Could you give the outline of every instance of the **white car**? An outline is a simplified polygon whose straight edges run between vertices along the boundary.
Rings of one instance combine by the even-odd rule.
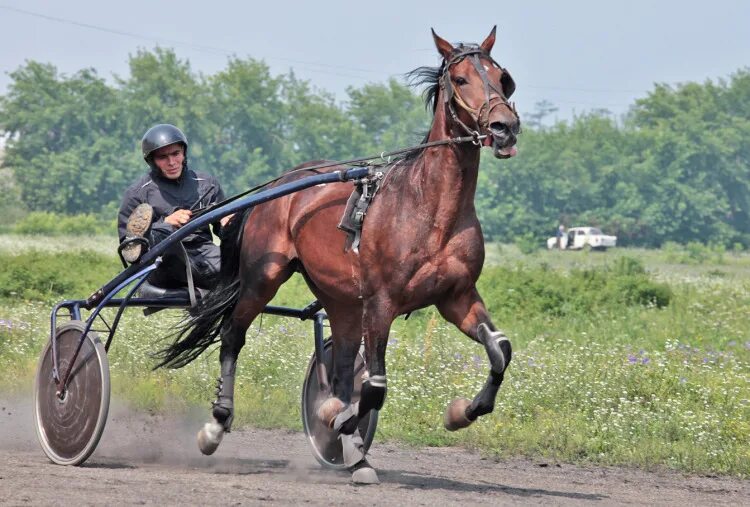
[[[605,250],[616,245],[616,236],[604,235],[598,228],[592,227],[575,227],[569,229],[560,239],[560,243],[558,246],[558,237],[552,237],[547,240],[547,249],[552,249],[559,248],[565,250],[577,250],[586,249]]]

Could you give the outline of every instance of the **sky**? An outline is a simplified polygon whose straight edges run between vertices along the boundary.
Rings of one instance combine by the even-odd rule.
[[[383,0],[364,2],[337,0],[257,2],[182,0],[178,2],[131,0],[125,2],[0,0],[0,94],[5,93],[11,80],[8,74],[29,60],[55,64],[59,71],[69,75],[83,68],[94,68],[105,78],[128,75],[127,58],[138,50],[158,46],[174,48],[180,57],[189,60],[194,71],[208,75],[223,69],[231,56],[264,60],[275,74],[294,70],[295,74],[345,101],[347,87],[399,78],[414,67],[439,63],[429,28],[449,41],[481,42],[495,24],[499,27],[493,57],[511,72],[518,86],[514,98],[521,113],[533,111],[537,102],[547,100],[560,109],[547,120],[567,120],[590,109],[608,109],[616,118],[624,114],[636,98],[645,96],[654,84],[726,78],[740,68],[750,67],[750,0],[715,0],[707,3],[690,0],[617,0],[519,1]]]

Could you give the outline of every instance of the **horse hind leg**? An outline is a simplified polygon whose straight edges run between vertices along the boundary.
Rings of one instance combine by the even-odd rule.
[[[216,400],[212,404],[212,420],[205,424],[198,434],[198,446],[203,454],[210,455],[217,449],[225,433],[230,433],[234,415],[234,389],[237,361],[240,352],[245,343],[245,337],[247,330],[256,317],[262,312],[266,304],[274,297],[279,287],[293,274],[288,265],[281,269],[267,269],[260,273],[251,273],[252,283],[245,286],[239,299],[221,333],[220,359],[221,375],[217,382]]]
[[[444,423],[446,430],[453,431],[469,426],[479,417],[493,411],[496,397],[504,378],[504,373],[510,363],[512,355],[511,343],[502,331],[497,330],[492,323],[485,306],[475,287],[457,296],[453,294],[438,305],[438,309],[447,320],[453,323],[468,336],[483,345],[490,363],[490,372],[482,389],[471,402],[464,398],[454,399],[446,409]]]

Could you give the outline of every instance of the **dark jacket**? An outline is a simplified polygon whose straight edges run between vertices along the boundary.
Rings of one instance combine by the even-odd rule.
[[[210,175],[185,168],[179,179],[171,180],[163,177],[158,169],[154,169],[140,178],[126,190],[118,215],[118,235],[121,242],[125,238],[127,221],[135,207],[142,203],[149,203],[155,211],[150,235],[153,243],[158,243],[178,229],[163,220],[178,209],[191,209],[195,210],[225,199],[224,193],[217,179]],[[204,226],[186,238],[183,242],[190,245],[198,243],[212,242],[212,236],[208,226]],[[216,235],[220,233],[220,223],[212,224]]]

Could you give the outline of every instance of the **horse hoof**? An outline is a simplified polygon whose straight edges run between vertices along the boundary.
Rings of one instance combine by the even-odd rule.
[[[197,436],[198,446],[201,452],[205,455],[210,455],[214,453],[218,447],[223,437],[224,429],[222,425],[215,421],[213,421],[205,424],[203,428],[199,432]]]
[[[360,484],[364,485],[371,484],[379,484],[380,482],[377,473],[372,467],[366,466],[360,468],[356,470],[352,473],[352,482],[355,484]]]
[[[332,429],[337,415],[346,408],[345,404],[339,399],[335,397],[331,397],[324,401],[318,409],[317,414],[320,419],[327,428]]]
[[[473,423],[466,415],[466,411],[472,402],[465,398],[456,398],[447,407],[444,418],[444,425],[447,431],[455,431],[467,427]]]

